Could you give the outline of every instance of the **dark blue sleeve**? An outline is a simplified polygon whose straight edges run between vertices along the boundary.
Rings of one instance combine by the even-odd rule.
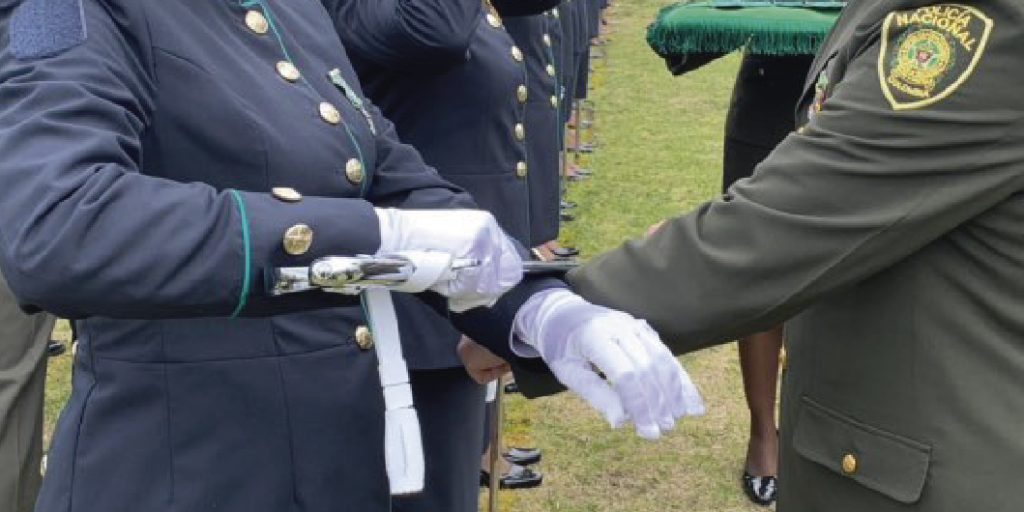
[[[464,61],[479,19],[484,14],[481,0],[321,0],[333,17],[337,31],[348,51],[354,57],[383,67],[401,70],[432,68]]]
[[[548,277],[528,277],[515,288],[501,298],[493,308],[477,308],[452,317],[454,325],[463,333],[510,363],[522,393],[529,398],[545,396],[560,392],[565,389],[553,375],[540,358],[522,358],[515,355],[510,349],[510,334],[512,330],[514,318],[520,307],[534,294],[549,289],[567,287],[563,281]]]
[[[371,203],[358,199],[308,198],[298,203],[283,203],[265,193],[223,190],[201,183],[182,183],[144,175],[140,137],[153,118],[152,87],[147,69],[148,36],[142,19],[132,19],[134,8],[91,1],[82,3],[87,37],[53,53],[19,60],[13,53],[13,45],[24,56],[30,41],[12,45],[10,27],[13,9],[0,9],[0,179],[0,262],[7,279],[25,308],[41,308],[66,317],[103,316],[145,318],[247,314],[247,305],[266,315],[279,310],[258,289],[264,270],[277,264],[302,265],[321,255],[371,253],[379,247],[377,219]],[[289,257],[282,249],[282,236],[290,226],[304,222],[317,233],[311,250],[302,257]],[[339,300],[304,298],[304,308]],[[293,299],[279,303],[294,308]]]

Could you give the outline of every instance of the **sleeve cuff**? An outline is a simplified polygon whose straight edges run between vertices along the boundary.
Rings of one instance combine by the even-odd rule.
[[[381,242],[378,219],[373,207],[369,202],[359,199],[307,197],[285,201],[263,193],[232,191],[241,219],[242,238],[244,247],[241,265],[247,268],[246,279],[242,279],[242,291],[246,289],[248,280],[250,295],[265,295],[267,291],[263,276],[276,267],[309,265],[315,259],[326,256],[343,255],[376,254]]]

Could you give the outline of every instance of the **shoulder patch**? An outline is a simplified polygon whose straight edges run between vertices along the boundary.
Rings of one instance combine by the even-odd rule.
[[[24,0],[14,13],[10,26],[10,48],[13,55],[21,60],[54,56],[86,42],[86,24],[82,0]]]
[[[995,22],[975,7],[956,4],[939,4],[906,11],[891,12],[886,18],[882,28],[878,72],[882,91],[894,110],[920,109],[938,103],[951,95],[970,78],[985,51]]]

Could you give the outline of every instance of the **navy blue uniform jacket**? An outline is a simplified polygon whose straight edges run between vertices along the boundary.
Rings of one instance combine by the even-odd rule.
[[[413,208],[474,207],[472,199],[432,171],[412,148],[399,143],[392,127],[364,97],[331,20],[333,2],[258,0],[175,2],[151,0],[0,0],[0,262],[11,286],[25,306],[83,320],[72,396],[55,431],[39,512],[286,511],[388,510],[382,451],[382,405],[374,355],[353,343],[353,334],[364,319],[349,299],[317,293],[274,299],[265,294],[263,274],[275,265],[303,265],[322,255],[374,253],[380,244],[374,205]],[[493,310],[480,309],[458,318],[466,332],[507,355],[507,330],[516,305],[537,283],[527,283],[509,295]],[[309,247],[284,251],[283,237],[300,224],[313,236]],[[292,194],[271,195],[272,187],[291,187],[305,196],[297,202]]]
[[[401,139],[415,147],[445,179],[466,189],[481,207],[493,213],[502,227],[513,237],[528,247],[531,229],[529,179],[532,171],[529,167],[526,138],[531,136],[526,121],[527,83],[524,54],[505,31],[500,14],[479,0],[338,0],[337,29],[370,98],[392,120]],[[424,369],[459,366],[454,347],[459,337],[449,322],[409,297],[399,297],[400,319],[406,354],[412,368]],[[543,4],[534,1],[518,2],[524,6],[538,5],[541,10],[550,0]]]
[[[530,246],[536,246],[558,238],[560,203],[559,148],[561,132],[559,125],[558,71],[556,67],[553,35],[549,32],[550,22],[546,14],[525,16],[511,16],[504,18],[508,33],[525,54],[528,95],[525,114],[527,162],[531,171],[527,179],[529,195],[530,229]]]

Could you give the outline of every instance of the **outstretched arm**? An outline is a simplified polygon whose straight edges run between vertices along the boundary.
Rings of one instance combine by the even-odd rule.
[[[770,327],[822,297],[876,275],[1021,190],[1024,174],[1020,172],[1024,102],[1005,86],[1007,69],[1011,69],[1021,41],[994,37],[965,81],[949,97],[912,109],[898,108],[883,93],[885,65],[893,56],[881,54],[881,40],[871,40],[851,62],[823,108],[801,132],[792,134],[760,165],[752,178],[736,183],[725,196],[669,222],[646,240],[628,243],[597,258],[569,276],[571,285],[586,298],[646,318],[676,352],[688,351]]]

